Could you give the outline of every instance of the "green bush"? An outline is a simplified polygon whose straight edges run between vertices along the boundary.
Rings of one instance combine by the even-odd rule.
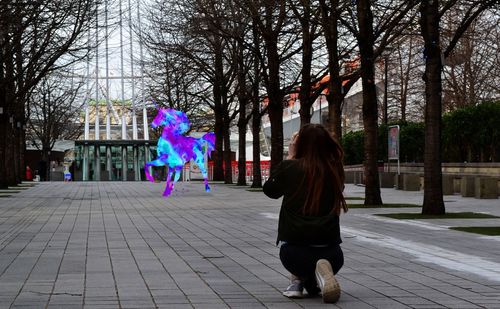
[[[392,125],[400,125],[400,158],[401,162],[423,162],[424,136],[424,126],[422,123],[402,122],[398,122],[387,125],[380,125],[378,131],[378,152],[377,156],[379,161],[387,162],[388,127]],[[345,154],[345,158],[344,162],[346,165],[359,164],[363,162],[363,148],[364,131],[358,131],[345,134],[342,139]]]
[[[443,146],[443,162],[498,162],[500,155],[500,101],[494,102],[484,102],[475,106],[471,106],[448,113],[443,116],[443,130],[442,134]]]
[[[364,155],[363,152],[364,146],[364,131],[358,131],[354,132],[350,132],[346,134],[342,137],[342,141],[345,157],[344,164],[349,165],[358,164],[362,163]]]
[[[500,158],[500,101],[494,102],[484,102],[476,106],[472,106],[446,113],[443,117],[442,142],[442,162],[498,162]],[[395,125],[400,125],[400,162],[423,162],[425,139],[425,123],[405,122],[396,122],[388,125],[379,125],[378,134],[378,159],[387,162],[387,138],[388,126]],[[363,145],[364,131],[349,132],[343,136],[342,143],[344,148],[346,165],[359,164],[363,163]]]

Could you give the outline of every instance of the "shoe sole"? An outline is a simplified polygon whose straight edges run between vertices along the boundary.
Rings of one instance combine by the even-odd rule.
[[[294,291],[285,291],[284,293],[283,291],[283,296],[290,298],[304,298],[303,294],[302,292]]]
[[[319,285],[322,291],[322,295],[324,303],[333,303],[337,302],[340,297],[341,291],[340,286],[333,273],[330,263],[326,260],[322,260],[317,261],[316,272],[316,278]]]

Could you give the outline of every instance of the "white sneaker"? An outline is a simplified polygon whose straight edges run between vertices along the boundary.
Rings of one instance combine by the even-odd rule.
[[[299,280],[294,280],[285,290],[283,293],[284,296],[291,298],[303,298],[303,285],[301,281]]]
[[[318,286],[321,289],[323,301],[326,303],[333,303],[337,302],[340,297],[341,290],[339,284],[334,275],[332,269],[331,265],[327,259],[321,259],[317,261],[315,273]]]

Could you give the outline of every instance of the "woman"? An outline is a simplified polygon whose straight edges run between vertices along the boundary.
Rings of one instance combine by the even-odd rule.
[[[347,208],[343,193],[344,184],[343,157],[343,152],[340,145],[322,125],[316,124],[307,124],[300,130],[295,142],[291,144],[289,157],[295,157],[291,160],[285,160],[275,168],[270,178],[264,185],[264,193],[271,198],[277,199],[284,196],[280,212],[278,230],[278,244],[280,244],[280,258],[284,266],[292,275],[292,283],[283,294],[289,297],[302,297],[302,291],[304,287],[310,296],[316,295],[321,291],[324,302],[336,302],[340,296],[340,288],[334,275],[339,271],[343,264],[343,254],[340,246],[341,240],[339,222],[339,216],[342,211],[346,212]]]

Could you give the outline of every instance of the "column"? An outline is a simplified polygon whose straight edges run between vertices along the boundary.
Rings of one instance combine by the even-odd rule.
[[[101,180],[100,173],[100,167],[101,169],[100,162],[100,148],[98,144],[94,146],[95,148],[95,160],[94,169],[95,179],[96,181],[100,181]]]
[[[133,157],[134,175],[134,180],[136,181],[140,181],[140,175],[138,152],[138,147],[137,145],[133,145]]]
[[[89,157],[88,159],[89,153],[89,148],[87,144],[84,144],[83,147],[83,156],[82,175],[82,180],[84,181],[88,181],[89,179]]]
[[[120,147],[122,148],[122,181],[127,181],[127,170],[128,166],[127,161],[127,146],[125,145]]]

